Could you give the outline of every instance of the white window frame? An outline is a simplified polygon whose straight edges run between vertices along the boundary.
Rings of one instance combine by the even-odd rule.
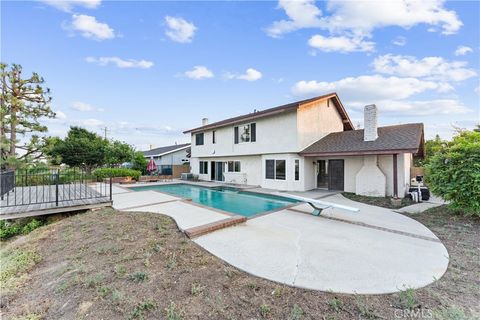
[[[251,143],[251,123],[246,123],[248,124],[245,124],[237,126],[239,131],[238,133],[239,137],[238,137],[239,139],[238,144],[242,144]],[[241,128],[247,127],[248,125],[249,134],[248,139],[250,140],[246,141],[242,141],[241,137],[242,135],[240,131],[240,127]]]
[[[199,174],[208,174],[208,161],[204,161],[203,160],[199,161]],[[206,163],[206,166],[207,172],[204,172],[206,171],[201,169],[203,168],[204,170],[204,168],[202,164],[205,163]],[[204,171],[203,173],[201,172]]]
[[[288,176],[287,173],[288,172],[287,167],[288,162],[287,159],[265,159],[265,176],[264,174],[265,180],[271,180],[286,181]],[[285,169],[284,174],[285,178],[281,179],[278,179],[277,176],[277,161],[285,161]],[[272,178],[268,178],[266,177],[267,173],[267,166],[266,162],[270,160],[270,161],[274,161],[274,177]]]
[[[232,173],[240,173],[241,171],[241,161],[239,160],[230,160],[225,162],[227,162],[227,172]],[[229,168],[229,162],[233,162],[233,171],[230,171]],[[235,171],[235,163],[238,162],[239,164],[239,169],[240,169],[239,171]]]
[[[234,141],[235,139],[235,128],[238,128],[238,143],[234,143],[237,144],[242,144],[255,143],[257,140],[257,130],[255,133],[255,141],[252,141],[252,128],[251,130],[253,123],[255,126],[255,128],[257,128],[256,124],[258,123],[256,122],[249,122],[244,124],[236,125],[234,127]],[[241,141],[241,134],[240,129],[248,126],[249,130],[249,140],[247,141]]]
[[[300,181],[300,163],[301,163],[299,158],[295,158],[293,162],[294,164],[294,168],[293,173],[294,181]],[[296,174],[296,170],[297,162],[298,160],[298,178],[297,180]]]

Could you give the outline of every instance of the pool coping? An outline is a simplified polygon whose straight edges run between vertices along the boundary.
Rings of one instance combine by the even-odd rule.
[[[216,221],[203,225],[190,228],[183,230],[186,235],[191,239],[222,229],[246,222],[248,220],[246,216],[235,215],[228,218],[222,220]]]

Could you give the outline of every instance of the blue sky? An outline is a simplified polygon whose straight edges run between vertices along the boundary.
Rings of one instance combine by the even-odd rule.
[[[355,124],[362,124],[362,106],[374,103],[380,108],[380,125],[414,122],[425,122],[427,138],[438,134],[447,139],[452,135],[452,124],[464,128],[472,128],[480,119],[479,85],[480,59],[480,3],[475,1],[455,2],[432,1],[428,2],[391,1],[387,2],[308,1],[214,2],[142,2],[81,0],[67,1],[1,1],[1,61],[8,63],[20,63],[27,73],[35,71],[42,75],[52,91],[52,107],[57,113],[58,119],[45,120],[49,127],[49,134],[63,136],[71,125],[80,125],[99,133],[107,126],[109,137],[129,142],[139,149],[189,141],[182,131],[200,125],[202,117],[206,117],[213,121],[334,91],[338,93]]]

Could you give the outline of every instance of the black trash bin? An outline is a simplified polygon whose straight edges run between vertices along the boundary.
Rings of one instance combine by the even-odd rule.
[[[421,186],[420,189],[422,197],[422,201],[428,201],[430,198],[430,192],[428,188],[429,187]],[[409,192],[418,192],[418,187],[417,187],[414,186],[409,188]]]

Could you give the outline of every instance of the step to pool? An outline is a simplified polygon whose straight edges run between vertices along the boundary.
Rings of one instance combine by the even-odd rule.
[[[190,238],[193,238],[225,228],[233,226],[247,221],[247,217],[236,215],[229,218],[207,224],[200,226],[194,227],[184,230],[185,234]]]

